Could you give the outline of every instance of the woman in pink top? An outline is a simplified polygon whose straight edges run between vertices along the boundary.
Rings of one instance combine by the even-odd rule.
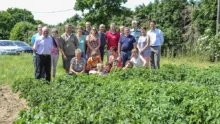
[[[113,62],[117,61],[118,64],[117,67],[122,67],[122,62],[120,58],[117,53],[117,48],[114,46],[110,48],[110,53],[111,55],[109,57],[109,63],[113,64]]]
[[[59,42],[58,33],[57,29],[52,29],[52,36],[55,41],[54,45],[51,51],[51,64],[52,68],[51,66],[52,72],[52,77],[55,78],[56,73],[56,69],[59,57]],[[55,44],[56,42],[56,46]]]

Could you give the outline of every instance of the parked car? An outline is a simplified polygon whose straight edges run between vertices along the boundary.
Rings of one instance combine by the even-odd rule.
[[[23,48],[23,52],[30,53],[32,53],[33,52],[32,47],[23,41],[12,41],[14,45],[19,47]]]
[[[0,54],[10,54],[8,55],[15,54],[20,54],[23,50],[23,48],[16,46],[10,41],[12,40],[0,40]]]

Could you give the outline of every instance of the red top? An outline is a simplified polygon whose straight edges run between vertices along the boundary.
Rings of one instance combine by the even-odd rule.
[[[112,54],[109,58],[109,61],[112,65],[114,60],[115,59],[113,55]],[[122,63],[121,58],[118,62],[118,67],[122,67]],[[118,60],[118,56],[116,59]]]
[[[106,39],[108,40],[107,49],[108,50],[110,50],[111,47],[114,46],[118,49],[118,42],[120,38],[120,33],[118,32],[114,32],[116,33],[112,34],[111,31],[107,31],[106,34]]]

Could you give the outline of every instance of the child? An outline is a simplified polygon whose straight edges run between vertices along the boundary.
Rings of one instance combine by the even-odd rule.
[[[139,54],[138,53],[137,49],[134,49],[130,52],[132,52],[131,58],[131,62],[133,63],[135,67],[145,66],[146,64],[146,60]]]
[[[109,73],[112,67],[112,64],[110,63],[106,63],[104,73],[105,75]]]
[[[88,59],[87,64],[87,69],[90,75],[91,74],[98,72],[97,71],[97,65],[98,63],[102,63],[101,57],[98,55],[97,55],[96,51],[94,51],[91,53],[91,57]]]
[[[113,62],[112,68],[118,68],[118,60],[116,58]]]
[[[129,69],[133,68],[133,63],[129,60],[127,60],[125,64],[125,67],[122,69]]]
[[[117,48],[114,46],[110,48],[110,54],[111,54],[109,58],[109,62],[113,65],[114,65],[114,62],[116,62],[117,59],[117,65],[113,66],[115,67],[117,66],[118,67],[122,67],[122,62],[119,55],[117,53]]]
[[[105,75],[104,74],[104,67],[102,63],[98,63],[97,66],[97,73],[101,76]]]

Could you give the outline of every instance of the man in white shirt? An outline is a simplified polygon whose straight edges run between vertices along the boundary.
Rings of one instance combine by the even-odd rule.
[[[41,76],[43,72],[43,69],[45,69],[46,76],[46,80],[49,81],[51,80],[51,50],[53,47],[53,41],[51,37],[49,35],[48,37],[49,31],[47,27],[43,27],[42,30],[42,36],[37,37],[33,47],[33,51],[36,55],[36,60],[35,77],[36,79],[45,78]]]
[[[163,45],[164,39],[163,32],[160,30],[156,28],[156,23],[155,21],[151,21],[150,24],[151,30],[147,32],[147,36],[148,35],[150,36],[150,40],[151,54],[150,63],[151,61],[151,68],[155,69],[159,69],[160,67],[160,61],[161,47],[162,43]]]

